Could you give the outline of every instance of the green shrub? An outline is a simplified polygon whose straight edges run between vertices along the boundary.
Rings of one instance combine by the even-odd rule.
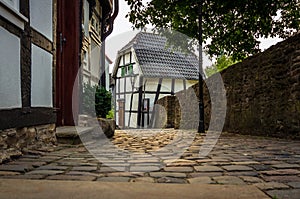
[[[83,89],[83,105],[82,109],[84,114],[86,114],[90,115],[95,113],[97,117],[106,118],[106,116],[109,112],[111,109],[111,93],[104,88],[105,87],[100,87],[96,85],[92,86],[88,84],[84,84]]]
[[[114,119],[114,110],[110,110],[106,116],[107,119]]]

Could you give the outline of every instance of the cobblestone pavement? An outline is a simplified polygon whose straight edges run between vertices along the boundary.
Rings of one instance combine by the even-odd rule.
[[[99,146],[96,138],[91,146],[87,143],[79,145],[59,145],[51,152],[33,152],[29,155],[25,155],[14,161],[0,165],[0,178],[42,180],[40,179],[55,180],[98,181],[123,182],[166,183],[203,184],[254,185],[272,197],[277,198],[299,199],[300,193],[300,141],[286,140],[222,133],[217,143],[211,152],[205,157],[199,157],[200,146],[204,146],[204,136],[191,131],[186,131],[167,129],[161,132],[146,130],[137,130],[117,131],[113,139],[109,141],[110,146]],[[193,139],[190,145],[189,139]],[[182,154],[177,152],[184,150]],[[185,144],[189,144],[187,149]],[[173,147],[168,148],[169,144]]]

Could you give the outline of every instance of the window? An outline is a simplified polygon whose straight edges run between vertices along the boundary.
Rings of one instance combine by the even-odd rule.
[[[28,19],[19,12],[19,0],[0,0],[0,10],[1,16],[2,16],[15,25],[21,29],[24,30],[24,23],[29,21],[28,20]]]
[[[122,67],[121,70],[121,76],[124,77],[126,73],[125,70],[126,67]]]
[[[19,0],[0,0],[1,1],[5,2],[6,3],[16,10],[19,11]]]
[[[128,74],[133,74],[133,65],[131,63],[128,67]]]

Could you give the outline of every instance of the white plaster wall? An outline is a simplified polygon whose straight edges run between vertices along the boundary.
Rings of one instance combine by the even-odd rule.
[[[109,69],[109,65],[110,65],[108,61],[105,59],[105,74],[106,80],[105,78],[106,84],[105,82],[106,86],[106,90],[110,91],[109,90],[110,82]]]
[[[84,27],[84,32],[86,37],[90,36],[89,35],[89,4],[87,0],[85,0],[83,1],[84,9],[84,25],[83,23]]]
[[[22,106],[21,97],[21,85],[20,64],[20,39],[16,36],[10,33],[6,30],[0,26],[0,109],[13,108],[18,108]]]
[[[32,44],[32,64],[31,68],[32,72],[31,81],[31,106],[34,107],[52,107],[53,105],[52,92],[52,58],[53,60],[52,54],[51,54],[40,48]]]
[[[51,41],[53,41],[53,32],[52,24],[53,20],[52,15],[52,0],[31,0],[29,1],[30,5],[30,23],[32,27],[45,36]]]
[[[130,62],[130,53],[126,53],[128,54],[125,54],[125,63],[123,64],[129,64]]]

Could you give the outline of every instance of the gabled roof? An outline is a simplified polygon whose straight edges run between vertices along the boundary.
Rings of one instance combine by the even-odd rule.
[[[190,80],[194,79],[198,79],[198,60],[196,56],[192,53],[188,54],[172,50],[167,48],[166,45],[167,39],[164,37],[156,34],[143,32],[139,32],[134,38],[119,51],[119,55],[132,48],[135,52],[137,60],[144,76],[147,77],[169,78],[182,79],[186,79]]]

